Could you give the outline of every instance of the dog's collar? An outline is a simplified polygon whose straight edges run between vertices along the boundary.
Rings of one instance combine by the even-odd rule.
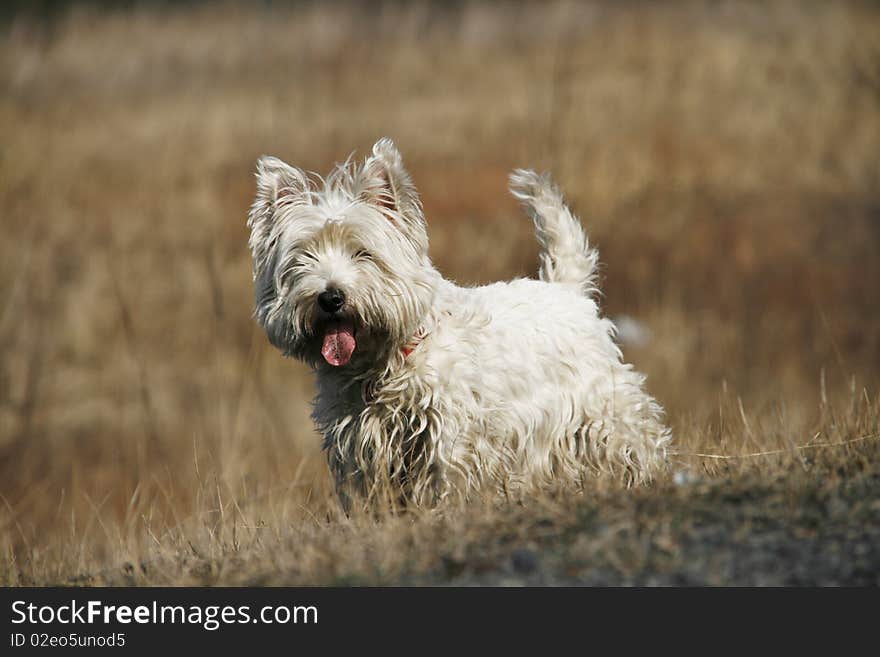
[[[427,330],[423,327],[419,327],[419,328],[409,342],[400,349],[405,359],[408,358],[411,354],[427,336]]]

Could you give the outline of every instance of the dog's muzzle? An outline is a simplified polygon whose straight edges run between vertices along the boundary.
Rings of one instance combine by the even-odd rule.
[[[333,287],[329,287],[318,295],[317,300],[319,307],[326,312],[332,314],[338,312],[345,304],[345,296],[343,292],[337,288]]]

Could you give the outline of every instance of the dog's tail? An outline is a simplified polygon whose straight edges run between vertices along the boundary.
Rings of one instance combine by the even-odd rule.
[[[510,190],[523,204],[534,222],[538,241],[544,250],[540,255],[539,277],[545,281],[578,285],[587,296],[592,296],[596,290],[596,273],[599,253],[590,246],[579,221],[565,204],[560,192],[547,175],[540,175],[530,170],[518,169],[510,175]]]

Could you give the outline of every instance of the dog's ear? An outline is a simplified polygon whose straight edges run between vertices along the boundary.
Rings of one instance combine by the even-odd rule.
[[[308,182],[304,173],[300,170],[285,163],[277,158],[269,156],[263,156],[257,160],[256,168],[257,188],[255,201],[251,210],[249,224],[252,229],[259,228],[262,223],[266,221],[273,223],[277,211],[284,203],[293,203],[308,199]]]
[[[261,318],[274,303],[276,298],[274,282],[274,272],[279,232],[276,225],[280,210],[287,204],[310,202],[308,180],[303,172],[274,157],[264,156],[257,161],[256,170],[257,186],[256,197],[249,213],[248,224],[251,231],[249,243],[253,258],[253,274],[256,285],[256,297],[257,315]]]
[[[255,200],[250,210],[248,223],[251,233],[249,242],[254,259],[255,271],[267,261],[277,238],[274,229],[279,212],[286,204],[291,204],[308,200],[308,182],[304,173],[300,170],[290,166],[275,157],[263,156],[257,162],[256,168],[257,188]]]
[[[392,222],[396,224],[420,245],[424,242],[424,248],[427,248],[426,228],[420,198],[408,172],[404,166],[402,157],[392,141],[388,137],[378,140],[373,147],[372,154],[366,161],[361,173],[359,188],[362,199],[379,207]]]

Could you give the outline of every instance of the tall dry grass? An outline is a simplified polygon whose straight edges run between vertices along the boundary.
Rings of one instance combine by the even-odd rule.
[[[46,21],[20,14],[0,28],[0,541],[0,580],[10,584],[56,582],[129,564],[195,559],[203,568],[246,544],[260,564],[258,582],[270,582],[277,545],[292,541],[300,555],[296,581],[321,580],[371,568],[369,560],[431,545],[433,533],[410,530],[354,533],[364,540],[347,551],[327,547],[352,529],[338,518],[309,414],[312,384],[305,369],[272,351],[251,318],[252,296],[245,217],[253,192],[252,163],[265,152],[318,172],[383,135],[395,137],[424,196],[434,260],[446,275],[471,284],[533,273],[537,250],[529,224],[505,190],[507,172],[520,165],[553,171],[602,252],[606,312],[636,316],[652,331],[648,345],[628,348],[626,356],[649,375],[649,388],[666,407],[682,453],[734,454],[781,449],[813,439],[841,441],[876,433],[876,390],[880,358],[880,11],[869,2],[689,3],[643,7],[613,3],[426,4],[312,4],[258,9],[229,4],[104,12],[74,8]],[[718,462],[681,455],[678,460],[715,474]],[[141,572],[133,581],[165,581]],[[833,413],[857,419],[834,424]]]

